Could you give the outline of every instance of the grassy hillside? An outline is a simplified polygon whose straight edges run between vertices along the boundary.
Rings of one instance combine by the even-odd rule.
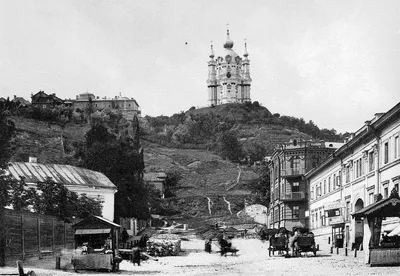
[[[303,133],[298,129],[319,130],[312,123],[308,123],[292,117],[281,117],[277,114],[272,115],[265,107],[250,104],[244,105],[232,104],[209,108],[193,109],[170,117],[162,116],[154,118],[146,117],[141,119],[141,143],[144,149],[145,171],[177,171],[182,176],[172,193],[176,196],[164,200],[164,205],[179,216],[186,219],[193,218],[208,220],[238,219],[235,214],[244,207],[245,198],[250,199],[249,184],[258,180],[260,176],[255,172],[252,166],[245,165],[239,166],[223,159],[214,152],[216,137],[222,132],[227,130],[235,132],[244,149],[249,148],[256,143],[264,146],[268,154],[272,153],[276,144],[282,143],[294,138],[310,139],[312,135]],[[87,124],[68,123],[63,129],[58,124],[45,122],[13,116],[17,129],[17,134],[14,140],[15,153],[11,161],[28,161],[29,156],[36,156],[39,162],[77,165],[79,161],[75,157],[75,144],[84,141],[84,135],[90,129]],[[183,141],[189,139],[187,143]]]

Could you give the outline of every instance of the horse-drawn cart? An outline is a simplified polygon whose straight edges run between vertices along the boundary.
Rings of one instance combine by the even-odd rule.
[[[312,235],[308,236],[299,236],[294,243],[295,255],[300,257],[302,252],[308,253],[306,252],[312,252],[316,257],[316,253],[317,249],[316,248],[314,236],[310,236]]]
[[[282,252],[285,251],[287,256],[289,250],[288,245],[288,241],[286,237],[282,236],[283,237],[271,237],[269,241],[269,256],[271,256],[271,251],[273,256],[275,252],[276,251]]]

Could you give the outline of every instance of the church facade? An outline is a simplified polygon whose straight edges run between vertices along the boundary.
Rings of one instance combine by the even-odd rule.
[[[250,72],[250,60],[248,59],[247,46],[245,42],[245,52],[242,59],[233,49],[234,42],[230,38],[228,29],[227,31],[227,38],[224,44],[224,54],[215,58],[213,46],[211,45],[210,59],[208,63],[208,77],[207,81],[208,91],[208,105],[211,106],[219,105],[229,103],[243,103],[251,101],[250,94],[251,81]]]

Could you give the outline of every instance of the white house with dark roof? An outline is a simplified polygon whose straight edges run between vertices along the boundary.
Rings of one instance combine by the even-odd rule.
[[[35,188],[37,183],[45,181],[49,176],[55,183],[61,183],[68,189],[80,195],[85,193],[88,197],[101,199],[103,201],[102,208],[102,216],[110,221],[114,221],[114,195],[117,191],[117,187],[102,173],[74,166],[57,164],[42,164],[36,162],[35,158],[30,158],[30,162],[10,162],[9,165],[8,170],[12,177],[18,180],[24,178],[26,184],[30,187]]]

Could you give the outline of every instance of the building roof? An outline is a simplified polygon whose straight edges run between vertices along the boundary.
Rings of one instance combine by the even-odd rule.
[[[26,183],[33,183],[44,182],[48,177],[57,183],[61,183],[65,185],[87,186],[92,187],[110,189],[116,189],[116,186],[102,173],[86,169],[68,165],[52,164],[45,164],[29,162],[10,162],[8,168],[11,175],[16,179],[24,178]]]
[[[99,224],[113,228],[120,228],[121,226],[103,217],[94,215],[92,215],[72,225],[72,227],[76,229],[76,228],[80,227],[83,229],[90,229],[90,226],[93,226],[95,230],[96,228],[99,229],[98,226]]]
[[[393,189],[389,198],[379,200],[376,202],[352,214],[353,218],[358,218],[370,216],[375,217],[398,217],[400,213],[400,199],[398,193],[395,189]]]
[[[306,178],[308,178],[319,172],[321,170],[336,161],[338,157],[342,158],[347,155],[349,151],[372,137],[376,136],[376,133],[386,126],[395,119],[399,118],[400,114],[400,103],[399,103],[384,114],[380,113],[375,114],[374,120],[367,121],[365,125],[358,130],[353,138],[340,147],[330,156],[326,159],[318,166],[313,169],[306,174]]]
[[[234,228],[237,230],[243,230],[247,229],[247,230],[255,228],[258,225],[256,224],[240,224],[238,225],[233,225],[233,229]]]
[[[165,181],[165,180],[167,176],[165,172],[146,172],[145,174],[144,172],[143,180],[146,181]]]

